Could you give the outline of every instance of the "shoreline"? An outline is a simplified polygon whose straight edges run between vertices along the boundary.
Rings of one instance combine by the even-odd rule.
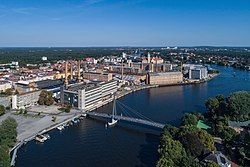
[[[38,135],[46,133],[55,129],[59,126],[70,121],[71,120],[75,118],[78,118],[83,114],[80,112],[75,114],[71,117],[64,120],[64,121],[51,125],[51,126],[39,131],[35,134],[23,140],[18,142],[15,146],[10,149],[9,154],[11,155],[12,153],[11,162],[11,166],[15,166],[17,156],[17,152],[19,148],[31,141]],[[163,85],[150,85],[140,86],[138,87],[125,92],[121,92],[117,97],[117,99],[121,98],[131,93],[139,91],[146,89],[161,87],[174,86],[188,85],[195,84],[199,84],[207,82],[220,75],[220,73],[219,73],[206,80],[196,82],[182,83],[173,84]],[[87,111],[92,111],[104,106],[108,104],[113,101],[113,98],[109,98],[101,103],[98,103],[94,106],[87,109]]]
[[[82,114],[80,111],[79,113],[73,114],[75,115],[71,117],[64,120],[64,121],[57,123],[56,123],[52,125],[51,126],[39,131],[35,134],[23,140],[18,142],[15,146],[10,149],[9,154],[11,155],[12,153],[11,162],[11,166],[15,166],[17,156],[17,152],[19,148],[20,148],[24,145],[33,140],[38,135],[46,133],[55,129],[59,126],[64,124],[75,118],[79,118]],[[158,87],[158,85],[146,85],[148,86],[139,87],[120,94],[120,95],[117,96],[117,100],[118,99],[127,95],[131,93],[146,89]],[[96,109],[104,106],[108,104],[113,101],[113,98],[109,98],[101,103],[99,103],[95,106],[91,108],[88,109],[88,111],[92,111]]]

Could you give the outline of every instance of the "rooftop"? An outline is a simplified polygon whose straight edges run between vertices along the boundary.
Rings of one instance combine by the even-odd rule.
[[[153,72],[149,73],[149,75],[154,76],[158,76],[171,75],[176,75],[183,74],[181,72],[177,71],[175,72],[160,72],[156,73],[158,72]]]

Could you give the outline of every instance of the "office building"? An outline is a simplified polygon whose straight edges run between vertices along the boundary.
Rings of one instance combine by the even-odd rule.
[[[24,108],[36,105],[38,102],[41,91],[42,90],[35,90],[33,91],[27,92],[15,95],[12,96],[12,109],[24,109]]]
[[[101,102],[106,99],[111,97],[111,95],[115,93],[117,90],[117,81],[111,81],[107,82],[94,82],[86,84],[86,83],[71,85],[70,87],[70,84],[66,90],[64,87],[61,87],[60,99],[61,103],[66,105],[70,105],[75,108],[82,109],[86,109],[94,106],[96,103]]]

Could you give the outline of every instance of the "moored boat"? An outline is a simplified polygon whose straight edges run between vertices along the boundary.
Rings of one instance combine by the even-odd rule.
[[[113,125],[117,124],[118,120],[112,118],[111,121],[112,122],[108,122],[108,126],[115,126]]]
[[[60,131],[61,131],[65,128],[63,127],[65,126],[61,125],[56,128]]]
[[[45,139],[43,136],[39,135],[38,134],[35,138],[35,140],[41,143],[44,143]]]

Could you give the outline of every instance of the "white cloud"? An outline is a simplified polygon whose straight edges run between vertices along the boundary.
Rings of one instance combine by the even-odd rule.
[[[57,17],[53,18],[50,18],[51,21],[59,21],[63,19],[59,18],[55,18]]]
[[[36,11],[36,8],[28,7],[24,8],[14,8],[13,7],[12,12],[19,14],[32,14],[35,9]]]

